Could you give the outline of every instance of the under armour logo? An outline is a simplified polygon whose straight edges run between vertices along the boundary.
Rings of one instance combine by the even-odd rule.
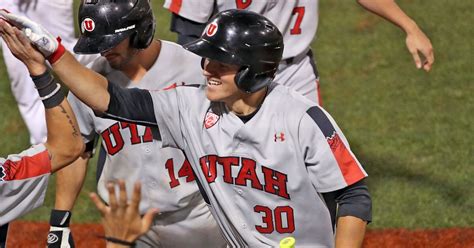
[[[274,136],[274,142],[278,142],[276,141],[278,140],[282,142],[285,140],[285,136],[283,132],[279,132],[281,133],[275,133]]]
[[[47,243],[50,244],[56,243],[59,239],[59,238],[56,234],[52,233],[49,233],[48,236]]]

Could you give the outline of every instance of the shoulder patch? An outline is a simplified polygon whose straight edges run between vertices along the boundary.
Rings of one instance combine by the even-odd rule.
[[[205,128],[208,129],[212,127],[217,123],[220,118],[219,115],[216,114],[212,112],[207,112],[205,117],[204,124]]]

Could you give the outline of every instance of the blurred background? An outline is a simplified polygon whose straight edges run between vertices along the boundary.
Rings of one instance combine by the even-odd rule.
[[[401,227],[413,229],[474,226],[474,189],[472,185],[474,174],[474,62],[473,52],[474,30],[474,2],[463,0],[434,0],[428,1],[400,0],[396,2],[413,18],[433,42],[436,62],[431,72],[427,73],[416,69],[404,43],[405,35],[402,31],[380,18],[362,9],[355,1],[342,0],[320,1],[320,21],[316,38],[312,45],[320,72],[323,106],[331,113],[345,133],[353,150],[369,174],[368,182],[373,200],[373,222],[368,227],[372,229]],[[29,146],[28,135],[13,98],[3,61],[0,56],[0,156],[18,152]],[[98,214],[86,194],[95,189],[95,160],[89,165],[89,173],[86,185],[74,210],[72,223],[98,222]],[[162,8],[163,0],[152,0],[157,20],[156,38],[175,41],[176,36],[169,31],[170,13]],[[28,220],[47,221],[54,202],[54,177],[52,178],[45,206],[22,218]]]

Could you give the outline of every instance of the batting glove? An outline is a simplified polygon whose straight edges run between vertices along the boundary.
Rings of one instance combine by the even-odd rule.
[[[44,28],[39,24],[33,21],[26,17],[13,14],[8,11],[4,9],[0,9],[0,17],[16,27],[21,30],[25,35],[37,48],[45,57],[52,64],[58,60],[64,53],[65,49],[61,43],[61,38],[56,38]]]
[[[48,235],[47,246],[49,248],[75,248],[74,242],[71,231],[69,227],[69,224],[71,216],[72,215],[70,211],[65,211],[52,209],[51,213],[50,222],[50,230]]]

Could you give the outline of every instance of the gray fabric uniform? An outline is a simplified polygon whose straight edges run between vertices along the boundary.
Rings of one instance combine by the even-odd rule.
[[[32,146],[32,147],[18,154],[9,155],[6,159],[0,157],[0,226],[5,224],[39,207],[43,204],[46,190],[48,185],[51,169],[51,162],[49,154],[44,144]]]
[[[335,191],[361,180],[368,176],[351,151],[349,145],[342,132],[329,114],[315,104],[292,90],[274,83],[269,89],[266,98],[257,113],[246,123],[227,109],[223,103],[212,103],[206,97],[205,88],[182,87],[162,92],[151,92],[156,118],[164,146],[182,148],[189,159],[206,194],[205,197],[211,205],[211,210],[231,247],[276,247],[281,239],[290,236],[296,237],[298,247],[334,247],[334,237],[329,212],[320,193]]]
[[[127,192],[130,198],[135,181],[140,180],[142,184],[142,198],[140,204],[140,211],[143,215],[150,207],[159,208],[160,214],[156,218],[150,231],[145,235],[141,237],[138,243],[138,247],[221,247],[226,245],[220,233],[217,225],[201,196],[197,186],[190,166],[180,150],[172,148],[161,148],[161,143],[157,138],[158,131],[154,128],[106,119],[96,117],[92,110],[70,93],[68,98],[75,113],[83,136],[86,143],[92,141],[97,134],[102,135],[102,145],[105,149],[106,155],[105,163],[98,184],[98,193],[104,200],[108,202],[108,194],[105,184],[108,180],[125,179],[127,186]],[[152,90],[159,90],[184,84],[203,84],[204,80],[200,66],[200,57],[185,50],[179,45],[165,41],[161,41],[161,51],[156,61],[140,82],[134,83],[120,71],[112,69],[106,59],[102,57],[96,60],[90,67],[105,76],[109,81],[131,88],[135,87]]]

